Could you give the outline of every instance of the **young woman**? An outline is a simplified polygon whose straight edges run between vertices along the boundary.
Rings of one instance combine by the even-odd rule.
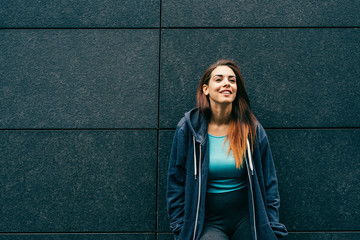
[[[207,69],[200,81],[197,92],[197,108],[187,112],[177,125],[171,152],[168,174],[167,197],[167,205],[170,222],[170,228],[174,233],[175,239],[188,240],[226,240],[274,240],[288,234],[285,226],[279,223],[279,208],[280,202],[277,181],[274,164],[267,136],[263,128],[252,113],[242,77],[236,64],[229,60],[220,60]]]

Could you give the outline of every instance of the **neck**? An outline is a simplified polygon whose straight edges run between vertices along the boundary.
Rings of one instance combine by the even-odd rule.
[[[221,125],[228,124],[230,120],[230,116],[232,109],[232,104],[228,104],[226,105],[212,105],[211,108],[211,113],[212,111],[210,122],[217,125]]]

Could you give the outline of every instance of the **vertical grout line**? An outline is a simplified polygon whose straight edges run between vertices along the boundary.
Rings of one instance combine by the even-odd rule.
[[[158,38],[159,36],[158,43],[158,103],[157,110],[158,108],[157,129],[157,152],[156,173],[156,214],[155,225],[156,223],[155,230],[155,240],[158,240],[158,220],[159,216],[158,212],[159,204],[159,165],[159,157],[160,137],[160,83],[161,63],[161,24],[162,18],[161,20],[162,10],[162,1],[160,0],[159,3],[159,23],[158,28],[159,26],[159,31]]]

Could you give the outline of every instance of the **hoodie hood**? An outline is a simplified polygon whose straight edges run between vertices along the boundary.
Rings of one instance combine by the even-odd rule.
[[[205,118],[201,112],[198,108],[195,108],[185,113],[185,116],[186,122],[192,134],[195,138],[196,141],[203,145],[205,144],[207,132],[207,128],[208,124]]]

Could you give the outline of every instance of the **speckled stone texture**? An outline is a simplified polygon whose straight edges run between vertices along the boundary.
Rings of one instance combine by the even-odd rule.
[[[160,126],[164,128],[174,127],[186,111],[195,106],[195,100],[196,90],[201,77],[207,67],[218,59],[223,58],[233,59],[237,62],[243,75],[253,111],[265,127],[285,128],[290,127],[359,127],[360,110],[359,106],[360,98],[358,91],[360,84],[356,79],[360,79],[360,46],[360,29],[354,29],[185,29],[165,29],[162,34],[162,54],[160,94]]]
[[[282,0],[278,1],[266,0],[255,1],[211,0],[204,1],[198,0],[195,1],[191,0],[180,1],[176,0],[162,0],[162,26],[167,27],[311,27],[316,26],[323,27],[346,26],[360,26],[360,17],[359,13],[360,5],[360,1],[348,0],[338,0],[316,1],[312,0],[296,1]]]
[[[158,30],[139,30],[0,30],[0,46],[2,53],[0,57],[1,100],[0,105],[0,127],[5,129],[16,128],[148,128],[157,126],[158,72],[158,62],[153,60],[158,57]]]
[[[160,233],[162,234],[158,234],[157,238],[158,236],[157,240],[174,240],[174,238],[173,234],[165,233]]]
[[[245,80],[253,111],[268,132],[276,164],[282,201],[281,218],[290,231],[288,240],[360,240],[359,158],[360,80],[360,1],[349,0],[297,1],[170,0],[41,1],[37,0],[1,1],[0,8],[0,202],[0,240],[86,240],[172,240],[166,212],[166,177],[171,145],[176,125],[186,111],[194,107],[197,84],[208,66],[220,58],[229,58],[238,63]]]
[[[48,1],[26,0],[20,0],[18,1],[2,1],[0,7],[0,27],[3,28],[131,28],[158,27],[160,22],[160,0],[123,0],[119,1],[115,0],[90,1],[82,0],[73,1],[67,0]]]
[[[1,151],[0,156],[1,174],[2,178],[0,183],[2,214],[0,221],[0,232],[88,232],[155,231],[156,207],[156,130],[130,130],[126,131],[106,130],[89,131],[85,130],[73,131],[28,131],[2,131],[0,137]]]
[[[360,223],[360,204],[359,198],[360,186],[360,150],[359,146],[360,140],[360,129],[331,129],[327,130],[313,129],[285,130],[267,130],[278,174],[281,203],[280,219],[286,225],[289,231],[335,231],[358,230]]]

